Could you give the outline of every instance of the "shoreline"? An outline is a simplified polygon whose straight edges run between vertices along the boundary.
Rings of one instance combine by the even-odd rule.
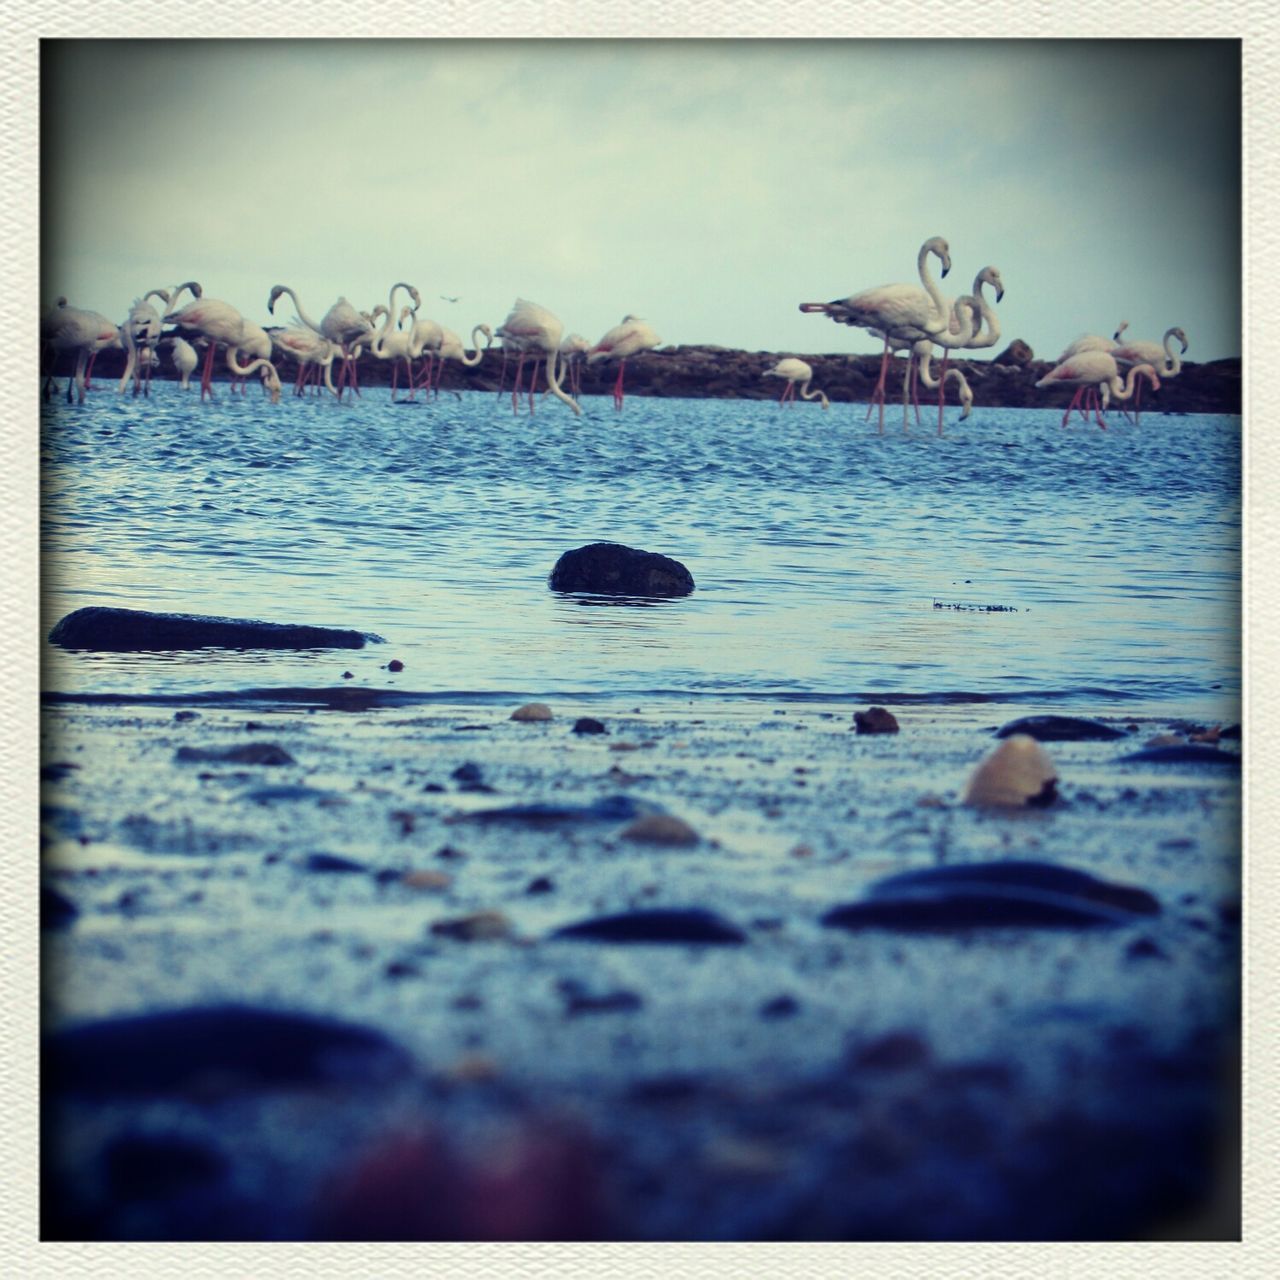
[[[1045,744],[1062,780],[1058,804],[1009,814],[966,808],[957,795],[1000,722],[989,705],[895,705],[899,734],[856,734],[850,705],[742,703],[729,710],[616,699],[611,706],[554,695],[550,722],[516,723],[509,705],[387,707],[342,714],[283,707],[44,705],[46,879],[80,914],[44,937],[47,1031],[102,1017],[227,1002],[333,1018],[391,1039],[409,1064],[389,1085],[226,1082],[210,1093],[64,1098],[48,1157],[61,1208],[46,1225],[63,1238],[219,1237],[229,1222],[272,1223],[273,1238],[507,1238],[614,1239],[807,1239],[1130,1238],[1166,1232],[1221,1193],[1212,1151],[1230,1139],[1233,1054],[1238,1052],[1239,777],[1200,767],[1116,764],[1117,756],[1171,724],[1100,707],[1127,741]],[[1082,869],[1156,894],[1161,915],[1121,929],[856,934],[820,926],[821,914],[889,873],[932,865],[1029,857]],[[746,933],[743,946],[621,946],[556,940],[555,929],[601,912],[667,906],[710,910]],[[611,798],[664,812],[693,829],[694,843],[635,838]],[[182,753],[272,746],[291,763],[193,762]],[[141,1164],[145,1195],[102,1179],[123,1142]],[[180,1139],[188,1171],[175,1188],[145,1179]],[[485,814],[519,805],[553,806],[501,821]],[[606,733],[574,734],[581,714],[598,717]],[[1230,1210],[1210,1230],[1231,1237]],[[299,1107],[324,1121],[297,1128]]]

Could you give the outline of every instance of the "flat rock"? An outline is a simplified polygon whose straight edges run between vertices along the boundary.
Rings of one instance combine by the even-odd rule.
[[[893,714],[883,707],[873,705],[865,712],[855,712],[853,717],[857,734],[893,734],[899,732],[899,724]]]
[[[822,916],[823,925],[848,929],[883,928],[911,931],[937,931],[994,926],[1084,927],[1123,925],[1160,912],[1158,900],[1141,888],[1110,883],[1074,868],[1031,861],[1010,861],[934,867],[899,874],[876,882],[861,901],[835,907]]]
[[[1016,734],[1025,734],[1041,742],[1054,741],[1109,741],[1127,737],[1124,732],[1098,721],[1084,718],[1047,714],[1021,718],[1004,725],[997,730],[995,736],[999,738],[1006,738]]]
[[[633,944],[638,943],[742,944],[747,940],[746,933],[717,914],[702,908],[676,909],[653,908],[589,918],[557,929],[551,936],[557,938]]]
[[[303,869],[310,872],[345,874],[366,872],[368,868],[362,862],[339,855],[322,852],[313,852],[306,857],[302,864]]]
[[[699,844],[700,838],[696,830],[685,821],[673,815],[656,813],[639,816],[620,833],[620,837],[634,842],[679,847],[689,847]]]
[[[646,597],[672,597],[690,594],[694,589],[694,580],[688,569],[678,561],[663,555],[610,542],[599,542],[568,551],[560,557],[549,576],[548,585],[554,591]]]
[[[1206,764],[1221,767],[1240,769],[1241,765],[1241,756],[1233,752],[1199,744],[1183,744],[1152,747],[1119,757],[1118,763],[1183,764]]]
[[[538,702],[532,702],[523,705],[512,712],[510,719],[519,722],[543,722],[551,720],[554,716],[551,710],[546,704]]]
[[[562,804],[543,802],[524,803],[454,815],[449,822],[510,823],[538,826],[552,826],[566,823],[603,821],[614,822],[630,820],[651,812],[649,807],[622,793],[603,797],[586,805]]]
[[[48,642],[70,649],[127,652],[189,650],[210,647],[241,649],[274,649],[361,648],[368,642],[381,642],[381,637],[353,630],[177,613],[165,613],[90,605],[65,616],[49,631]]]
[[[217,1089],[272,1087],[381,1078],[408,1068],[409,1055],[380,1033],[367,1027],[302,1013],[230,1004],[195,1007],[97,1020],[54,1033],[45,1039],[42,1051],[42,1087],[54,1094],[69,1093],[100,1098],[120,1096],[176,1094],[216,1085]]]
[[[279,766],[296,763],[293,757],[277,744],[255,742],[224,749],[183,747],[176,752],[175,761],[187,762],[231,763],[252,765]]]

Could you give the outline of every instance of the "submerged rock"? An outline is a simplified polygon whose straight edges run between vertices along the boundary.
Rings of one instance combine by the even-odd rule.
[[[1058,741],[1106,741],[1124,738],[1126,734],[1122,731],[1098,721],[1085,718],[1047,714],[1024,717],[1008,723],[996,731],[996,738],[1008,738],[1016,734],[1027,735],[1041,742]]]
[[[512,934],[512,926],[508,918],[499,911],[481,911],[469,915],[437,921],[430,926],[431,934],[461,941],[489,941],[510,938]]]
[[[565,553],[560,557],[549,576],[548,585],[553,591],[652,597],[686,596],[694,590],[694,581],[688,569],[678,561],[663,555],[610,542],[597,542]]]
[[[344,856],[331,854],[326,852],[313,852],[306,857],[302,864],[303,870],[319,873],[364,873],[368,869],[364,863]]]
[[[1007,739],[980,763],[971,776],[963,796],[964,804],[979,807],[1046,807],[1056,799],[1056,771],[1050,758],[1033,738],[1022,734],[1015,734]]]
[[[381,642],[381,637],[353,630],[175,613],[164,613],[89,605],[63,617],[48,634],[49,642],[70,649],[127,652],[188,650],[210,647],[241,649],[266,649],[361,648],[368,642]]]
[[[1160,903],[1144,889],[1104,881],[1078,869],[1036,861],[1013,860],[997,862],[941,866],[898,874],[876,882],[861,901],[832,908],[822,918],[823,925],[854,930],[868,928],[932,931],[994,926],[1083,927],[1124,925],[1160,913]]]
[[[668,943],[741,944],[747,940],[746,933],[717,914],[702,908],[676,909],[653,908],[590,918],[558,929],[550,936],[557,938],[622,943]]]
[[[680,847],[689,847],[699,843],[700,838],[695,829],[683,820],[673,815],[653,813],[641,816],[627,826],[620,834],[621,838],[635,842]]]
[[[47,885],[42,885],[40,892],[39,917],[41,929],[56,929],[68,926],[78,917],[79,911],[73,902],[57,890]]]
[[[609,733],[606,727],[600,720],[590,717],[580,717],[575,722],[572,729],[573,733],[579,735],[605,734]]]
[[[381,1078],[406,1069],[410,1061],[405,1051],[374,1029],[308,1014],[237,1005],[212,1005],[104,1019],[63,1030],[47,1037],[42,1047],[42,1087],[53,1094],[72,1093],[95,1097],[181,1093],[216,1084],[220,1090]]]

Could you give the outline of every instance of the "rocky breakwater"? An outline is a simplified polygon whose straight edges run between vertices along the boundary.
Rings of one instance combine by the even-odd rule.
[[[381,642],[380,636],[347,629],[173,613],[165,613],[90,605],[64,616],[49,632],[48,642],[66,649],[125,652],[190,650],[204,648],[264,649],[361,648],[368,642]]]

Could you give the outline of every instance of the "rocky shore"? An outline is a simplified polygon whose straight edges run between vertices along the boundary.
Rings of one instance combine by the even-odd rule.
[[[800,352],[750,352],[711,345],[676,345],[641,354],[626,361],[626,395],[765,400],[779,397],[779,380],[762,376],[785,355],[799,356],[814,368],[813,386],[822,389],[833,402],[866,402],[879,378],[880,356]],[[1034,386],[1055,363],[1035,358],[1027,344],[1014,341],[992,359],[960,359],[953,362],[968,378],[977,406],[1041,408],[1066,405],[1072,391],[1044,392]],[[1144,391],[1143,406],[1161,412],[1240,414],[1242,401],[1242,367],[1239,358],[1202,363],[1185,362],[1178,376],[1164,380],[1159,392]],[[499,349],[486,351],[480,364],[470,369],[448,362],[440,386],[446,390],[497,390],[503,361]],[[616,364],[608,362],[582,368],[582,393],[588,395],[609,395],[616,375]],[[358,376],[361,386],[391,386],[391,365],[366,354],[360,358]],[[94,381],[118,379],[123,370],[123,353],[110,351],[100,353],[94,368]],[[891,402],[900,395],[905,359],[895,359],[888,378]],[[64,355],[57,374],[62,378],[73,372],[74,360]],[[292,377],[296,366],[282,362],[281,377]],[[173,377],[166,360],[154,376]],[[228,377],[220,362],[217,380]]]
[[[1092,708],[1092,717],[1025,716],[993,705],[658,702],[639,706],[609,698],[444,705],[388,687],[382,665],[344,686],[335,653],[332,688],[109,700],[47,696],[43,725],[44,1235],[45,1239],[882,1240],[1233,1238],[1238,1229],[1239,783],[1238,729]],[[1012,806],[975,804],[975,766],[1002,746],[1038,739],[1032,776],[1015,782]]]

